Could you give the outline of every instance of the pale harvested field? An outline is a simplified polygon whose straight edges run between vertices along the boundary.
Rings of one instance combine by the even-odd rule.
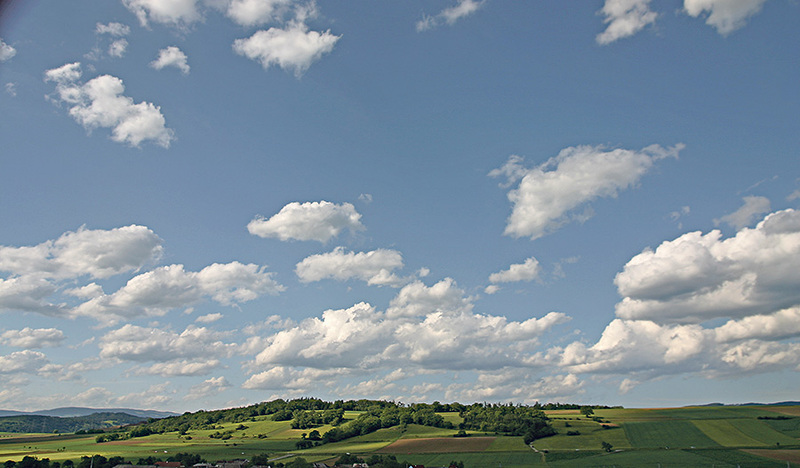
[[[755,455],[767,458],[795,463],[800,463],[800,450],[764,449],[748,449],[742,451]]]
[[[774,412],[787,415],[794,416],[800,416],[800,406],[773,406],[769,407],[764,407],[763,409]]]
[[[381,453],[433,453],[466,452],[481,452],[487,450],[496,437],[466,437],[464,438],[431,438],[409,439],[400,439],[378,451]]]

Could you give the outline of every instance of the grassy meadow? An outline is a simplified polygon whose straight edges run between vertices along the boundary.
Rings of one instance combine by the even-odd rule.
[[[558,432],[555,436],[538,439],[528,447],[521,438],[467,430],[469,437],[452,437],[458,431],[411,424],[382,429],[369,434],[297,451],[295,443],[312,430],[291,429],[289,421],[272,421],[266,416],[256,416],[243,423],[222,424],[210,430],[192,430],[183,435],[176,432],[102,443],[95,443],[96,435],[50,434],[0,434],[0,461],[11,460],[19,461],[25,456],[48,458],[52,461],[77,460],[87,455],[120,456],[135,463],[140,458],[151,456],[164,459],[178,452],[199,454],[209,461],[251,457],[264,452],[285,462],[298,455],[310,461],[332,461],[345,452],[367,456],[374,453],[395,455],[397,459],[427,466],[443,466],[454,460],[462,460],[467,467],[593,467],[606,466],[629,467],[651,466],[672,467],[800,467],[800,407],[760,406],[700,407],[665,409],[597,409],[591,419],[574,410],[548,411],[547,415]],[[440,413],[456,426],[461,421],[457,413]],[[333,426],[318,426],[316,430],[323,434]],[[218,437],[220,431],[231,435],[226,441]],[[358,412],[347,412],[345,419],[356,418]],[[612,445],[610,451],[603,450],[603,442]]]

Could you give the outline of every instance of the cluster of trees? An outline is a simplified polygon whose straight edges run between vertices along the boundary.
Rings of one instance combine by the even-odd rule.
[[[295,410],[292,414],[291,428],[296,429],[305,429],[319,426],[320,425],[328,424],[336,426],[342,423],[344,419],[344,409],[340,408],[333,408],[324,410]],[[276,420],[282,420],[280,419],[272,418]]]
[[[118,432],[110,432],[108,433],[103,433],[95,438],[96,443],[101,443],[118,440],[123,440],[128,438],[130,436],[126,433]]]
[[[404,406],[396,405],[392,406],[382,405],[376,405],[367,409],[354,420],[333,428],[322,435],[321,443],[336,442],[349,438],[374,432],[380,429],[399,425],[416,424],[451,429],[455,427],[438,414],[427,404]]]
[[[63,465],[58,462],[52,462],[47,458],[38,459],[36,456],[24,456],[21,461],[17,462],[8,459],[4,464],[4,468],[73,468],[74,466],[73,461],[69,461],[69,466],[66,461]]]
[[[525,443],[529,444],[534,440],[554,435],[556,431],[552,426],[549,419],[542,410],[534,407],[513,405],[495,404],[482,404],[476,403],[466,408],[460,414],[463,419],[460,428],[518,436],[524,436]]]
[[[406,461],[399,462],[394,455],[373,455],[365,460],[355,455],[347,454],[341,456],[335,463],[335,465],[351,466],[358,463],[362,464],[365,463],[371,468],[406,468],[413,465],[413,464]],[[464,464],[463,461],[452,461],[448,466],[451,468],[464,468]]]
[[[118,456],[107,458],[100,455],[91,456],[83,456],[77,465],[71,460],[65,460],[64,462],[52,461],[47,458],[40,459],[34,456],[24,456],[21,461],[17,462],[9,460],[4,463],[4,468],[112,468],[118,464],[127,463],[123,458]]]
[[[253,420],[259,416],[269,416],[276,421],[294,419],[295,412],[299,410],[320,412],[325,414],[325,410],[340,410],[342,415],[344,411],[361,411],[375,405],[395,405],[395,403],[371,400],[363,400],[327,402],[316,398],[301,398],[290,400],[279,399],[238,408],[208,411],[202,410],[193,413],[187,412],[181,415],[158,419],[152,418],[130,430],[131,437],[136,437],[177,431],[183,435],[190,430],[196,430],[219,429],[218,425],[225,423],[240,423]]]
[[[52,461],[47,458],[40,459],[34,456],[24,456],[21,461],[17,462],[9,460],[4,463],[4,468],[112,468],[119,464],[133,464],[119,456],[114,456],[107,458],[101,455],[95,455],[93,456],[83,456],[77,464],[71,460],[65,460],[64,462]],[[198,463],[203,463],[207,461],[199,455],[187,453],[177,453],[167,458],[166,461],[171,462],[181,462],[183,466],[190,467]],[[164,459],[150,456],[145,458],[139,458],[136,465],[153,465],[157,462],[164,461]]]

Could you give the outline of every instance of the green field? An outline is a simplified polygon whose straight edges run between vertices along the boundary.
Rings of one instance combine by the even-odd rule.
[[[800,408],[743,407],[698,407],[667,409],[602,409],[594,411],[598,420],[584,417],[574,410],[547,412],[558,435],[535,440],[529,447],[518,437],[469,431],[470,437],[454,439],[455,429],[445,429],[411,424],[382,429],[368,434],[303,450],[296,450],[295,443],[311,430],[291,429],[289,421],[272,421],[266,416],[258,416],[242,423],[216,424],[213,429],[192,430],[182,435],[175,432],[97,444],[94,435],[0,434],[0,461],[9,460],[19,461],[26,455],[54,461],[77,460],[86,455],[120,456],[135,463],[140,458],[151,456],[164,459],[178,452],[196,453],[211,461],[236,458],[248,458],[265,452],[285,462],[298,455],[310,461],[332,461],[345,452],[368,457],[374,453],[395,455],[397,459],[427,466],[442,466],[453,460],[463,461],[469,468],[500,467],[506,468],[547,466],[558,467],[629,466],[694,467],[773,467],[800,466],[796,462],[800,457]],[[457,426],[462,421],[457,413],[441,413],[445,420]],[[600,450],[604,441],[612,445],[611,452]],[[320,426],[313,429],[323,433],[333,426]],[[346,419],[355,419],[359,413],[347,412]],[[226,434],[226,441],[218,437],[220,433]],[[759,449],[747,454],[743,449]]]
[[[691,421],[685,420],[668,420],[657,422],[633,422],[624,424],[625,433],[632,446],[638,448],[657,448],[661,447],[684,448],[699,447],[704,448],[720,446]]]

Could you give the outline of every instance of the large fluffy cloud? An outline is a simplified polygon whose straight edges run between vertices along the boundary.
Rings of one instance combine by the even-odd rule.
[[[624,299],[616,307],[617,316],[627,319],[644,319],[665,322],[701,322],[719,317],[740,318],[748,315],[771,313],[800,303],[800,230],[800,212],[790,209],[769,214],[754,228],[743,228],[733,238],[724,239],[719,231],[712,231],[705,235],[699,232],[688,233],[672,241],[666,241],[654,250],[646,250],[630,260],[614,280]]]
[[[459,288],[451,278],[446,278],[429,287],[420,281],[416,281],[403,287],[391,301],[386,313],[390,318],[403,317],[421,317],[435,313],[456,314],[462,311],[471,311],[473,307],[472,298],[465,296],[463,290]]]
[[[314,240],[324,243],[337,236],[344,230],[348,229],[352,232],[363,230],[364,228],[360,221],[361,216],[350,203],[344,203],[339,205],[326,201],[301,203],[293,202],[286,205],[276,214],[268,219],[258,217],[250,221],[247,227],[251,234],[266,238],[277,238],[283,241],[292,240]]]
[[[84,277],[100,279],[139,269],[158,258],[162,252],[161,239],[145,226],[132,225],[108,230],[90,230],[82,228],[77,231],[65,233],[56,240],[50,240],[34,246],[15,247],[0,246],[0,271],[10,272],[11,276],[0,280],[0,310],[13,310],[40,313],[53,316],[70,314],[69,306],[52,302],[50,298],[59,291],[59,282]],[[76,290],[73,295],[91,294],[91,288],[85,287]]]
[[[74,314],[90,316],[102,321],[113,323],[119,320],[143,316],[155,316],[162,315],[170,309],[193,305],[206,296],[223,305],[229,305],[252,300],[264,294],[276,294],[284,288],[272,279],[273,275],[257,265],[232,262],[227,264],[213,264],[197,272],[185,271],[183,265],[172,265],[160,267],[132,278],[127,284],[113,294],[107,295],[103,294],[82,304],[75,309]]]
[[[684,0],[684,7],[687,14],[696,17],[707,13],[706,23],[714,28],[721,34],[726,35],[743,26],[749,17],[759,12],[766,0]]]
[[[83,227],[74,232],[66,232],[57,239],[28,247],[18,247],[0,246],[0,271],[7,271],[17,275],[34,275],[56,279],[75,278],[86,275],[90,277],[100,279],[139,269],[148,263],[157,260],[162,252],[162,241],[153,231],[144,226],[131,225],[107,230],[90,230]]]
[[[707,377],[738,375],[794,368],[800,364],[800,287],[800,212],[789,209],[769,214],[754,228],[743,228],[734,236],[724,240],[720,231],[688,233],[672,241],[666,241],[654,250],[648,249],[631,259],[614,281],[624,298],[616,307],[617,318],[608,325],[597,342],[591,346],[578,342],[552,351],[551,356],[559,355],[562,368],[574,373],[614,374],[627,376],[620,387],[623,392],[640,381],[671,374],[699,373]],[[720,325],[719,318],[729,319]]]
[[[640,381],[667,375],[699,373],[708,378],[765,372],[796,367],[800,362],[800,343],[779,339],[798,336],[800,332],[796,324],[798,310],[786,310],[767,316],[757,316],[730,322],[715,328],[705,328],[700,325],[661,324],[648,320],[631,320],[615,319],[606,327],[597,343],[591,346],[576,341],[559,351],[561,367],[576,373],[612,374],[635,378],[624,384],[625,389]],[[788,329],[780,329],[784,324]]]
[[[628,37],[634,35],[648,25],[654,23],[658,15],[650,9],[650,0],[606,0],[601,12],[605,17],[604,22],[608,25],[606,30],[596,37],[597,42],[602,45],[608,44],[622,38]]]
[[[401,253],[394,250],[380,249],[368,252],[347,252],[340,247],[331,252],[309,256],[297,264],[295,272],[302,282],[311,282],[329,278],[344,281],[351,279],[360,279],[371,285],[387,285],[398,286],[403,280],[392,274],[393,270],[404,267]]]
[[[134,103],[133,99],[123,95],[125,88],[121,79],[110,75],[102,75],[94,78],[85,83],[78,82],[81,76],[80,63],[76,62],[54,69],[48,70],[45,74],[45,80],[55,82],[58,99],[69,106],[69,114],[89,131],[99,127],[110,128],[112,132],[112,140],[138,147],[143,141],[151,141],[166,148],[174,138],[172,130],[167,128],[165,118],[161,113],[160,108],[149,102]]]
[[[65,338],[64,333],[60,330],[54,328],[40,329],[33,329],[28,326],[20,330],[7,330],[0,334],[0,343],[11,346],[29,349],[57,346],[61,344]]]
[[[283,69],[293,71],[296,76],[302,75],[310,66],[314,62],[320,59],[323,55],[331,52],[335,44],[341,37],[332,34],[328,31],[322,32],[312,31],[302,22],[295,21],[283,28],[272,27],[267,30],[258,31],[248,38],[236,40],[233,45],[234,51],[238,54],[259,62],[265,70],[275,64]]]
[[[47,298],[56,292],[57,288],[53,283],[41,277],[22,276],[5,279],[0,278],[0,311],[12,311],[35,312],[46,315],[55,316],[67,313],[67,307],[49,302]]]
[[[519,186],[509,192],[508,197],[513,206],[505,231],[506,235],[536,239],[552,232],[571,220],[587,218],[588,214],[574,211],[598,197],[615,197],[619,191],[632,187],[649,171],[658,160],[668,157],[676,157],[683,145],[667,148],[653,145],[638,151],[622,149],[607,150],[603,147],[582,146],[566,148],[559,155],[532,169],[522,169],[519,157],[511,157],[503,167],[490,172],[490,176],[507,176],[509,185],[519,180]]]
[[[381,312],[368,303],[360,303],[346,309],[326,310],[321,317],[312,317],[265,338],[265,346],[252,363],[255,369],[271,369],[253,375],[248,385],[253,388],[277,388],[280,377],[284,378],[305,368],[324,370],[344,369],[350,372],[380,372],[401,367],[410,368],[408,375],[432,371],[490,370],[504,367],[535,368],[545,363],[538,348],[540,338],[555,326],[569,320],[564,314],[552,312],[540,318],[531,318],[522,322],[510,321],[504,317],[474,313],[471,299],[449,278],[429,287],[417,282],[408,285],[399,291],[388,312]],[[286,369],[277,375],[277,367]]]
[[[42,353],[37,351],[23,350],[4,356],[0,356],[0,374],[31,373],[35,373],[42,367],[47,364],[48,360],[46,356]]]
[[[140,269],[159,258],[162,252],[162,241],[153,231],[143,226],[132,225],[108,230],[90,230],[85,228],[63,234],[59,238],[28,247],[0,246],[0,271],[10,272],[11,276],[0,279],[0,310],[35,312],[47,315],[68,317],[89,316],[107,324],[136,317],[162,315],[171,309],[191,306],[202,300],[210,299],[222,305],[229,306],[253,300],[265,294],[276,294],[284,289],[263,266],[242,263],[235,261],[225,264],[214,263],[196,272],[186,271],[182,265],[162,266],[135,276],[114,293],[106,294],[101,285],[93,281],[82,285],[80,281],[101,280]],[[76,300],[84,301],[76,306],[72,306]],[[61,299],[70,302],[57,302]]]
[[[154,362],[150,367],[140,368],[138,372],[167,376],[207,374],[221,365],[220,359],[232,356],[238,349],[238,345],[224,342],[213,332],[207,328],[191,326],[179,333],[157,328],[147,328],[129,324],[105,334],[100,341],[100,356],[104,359],[116,359],[141,363]]]

